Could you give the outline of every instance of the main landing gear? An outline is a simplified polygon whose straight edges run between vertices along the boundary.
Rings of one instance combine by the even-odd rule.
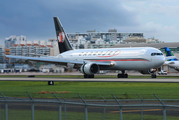
[[[120,78],[128,78],[128,74],[124,74],[125,72],[126,71],[122,70],[122,74],[118,74],[117,77]]]
[[[94,75],[90,75],[84,74],[84,78],[94,78]]]

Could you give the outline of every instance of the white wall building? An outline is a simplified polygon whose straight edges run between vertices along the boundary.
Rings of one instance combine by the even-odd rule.
[[[13,35],[15,36],[10,36],[10,37],[5,39],[5,47],[6,45],[5,51],[6,49],[6,54],[11,55],[28,56],[37,56],[35,57],[39,56],[38,54],[44,55],[55,56],[59,54],[59,52],[57,40],[53,39],[54,40],[44,41],[46,40],[36,41],[28,41],[26,40],[26,36],[17,36]],[[10,63],[14,62],[17,60],[15,59],[10,59]],[[1,61],[1,54],[0,56],[0,63]],[[0,51],[1,53],[1,49],[0,47]],[[38,55],[35,55],[36,54]],[[8,58],[7,59],[8,61]]]

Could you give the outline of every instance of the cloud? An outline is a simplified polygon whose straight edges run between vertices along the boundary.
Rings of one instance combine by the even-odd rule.
[[[57,11],[52,15],[59,16],[62,22],[65,21],[63,24],[68,24],[71,26],[70,31],[77,31],[75,30],[82,32],[86,31],[87,29],[91,29],[106,30],[110,27],[114,28],[116,26],[129,26],[127,25],[134,26],[138,24],[138,23],[135,17],[135,13],[134,12],[130,12],[126,10],[122,7],[120,2],[116,0],[111,1],[109,0],[104,1],[102,0],[97,0],[99,1],[94,0],[86,1],[80,0],[74,1],[66,0],[66,1],[62,3],[60,2],[53,3],[55,2],[48,3],[50,2],[48,1],[44,3],[46,7],[48,7],[50,10]],[[130,20],[133,19],[133,21]]]
[[[124,1],[122,2],[122,6],[126,9],[130,11],[136,11],[134,12],[138,13],[138,17],[140,22],[140,24],[135,31],[141,31],[143,32],[145,37],[147,38],[149,37],[153,37],[157,38],[162,41],[168,42],[175,41],[175,42],[178,41],[179,27],[178,21],[179,15],[178,16],[179,8],[179,2],[175,0],[132,0],[127,0],[129,1]],[[134,30],[133,26],[132,28],[125,28],[129,30]]]
[[[7,1],[2,1],[2,4],[0,6],[0,32],[1,30],[0,36],[8,37],[13,34],[17,34],[18,35],[22,34],[27,36],[28,39],[30,36],[34,37],[38,37],[43,36],[48,38],[55,36],[53,21],[52,17],[57,16],[59,17],[61,21],[67,32],[86,32],[87,30],[96,29],[100,31],[106,31],[110,28],[114,28],[117,26],[135,26],[139,24],[137,20],[135,15],[136,13],[128,11],[122,7],[120,2],[117,0],[109,1],[111,0],[102,1],[104,0],[97,0],[99,1],[93,0],[89,1],[77,0],[73,1],[69,0],[62,1],[56,0],[51,1],[37,0],[30,0],[32,1],[24,0],[9,0]]]
[[[104,32],[112,28],[117,28],[119,32],[142,32],[146,36],[157,37],[162,40],[168,40],[167,36],[173,37],[173,39],[177,38],[177,34],[179,30],[178,20],[179,16],[178,17],[179,8],[178,1],[174,0],[110,0],[92,0],[88,1],[80,0],[67,0],[63,1],[59,0],[52,0],[54,1],[44,0],[10,0],[6,1],[1,1],[0,8],[0,38],[4,40],[5,37],[9,37],[11,35],[26,35],[28,40],[39,39],[44,39],[55,38],[55,31],[54,27],[53,18],[55,16],[59,17],[67,33],[81,32],[85,32],[88,30],[95,30]]]
[[[170,26],[160,24],[156,24],[152,22],[148,22],[150,23],[145,24],[143,28],[146,33],[146,35],[145,33],[146,37],[151,37],[160,38],[161,41],[171,42],[173,41],[178,42],[179,38],[178,33],[179,35],[179,31],[176,27],[176,25]]]
[[[174,17],[177,18],[175,17],[179,18],[178,12],[179,14],[179,5],[177,6],[162,5],[158,3],[156,4],[153,3],[149,5],[150,11],[152,13],[157,14],[161,15],[159,14],[166,15],[169,17]]]

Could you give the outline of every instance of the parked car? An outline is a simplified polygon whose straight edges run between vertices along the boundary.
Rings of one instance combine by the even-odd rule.
[[[158,71],[159,76],[160,74],[163,75],[167,75],[167,71],[163,70],[162,69],[159,73]]]

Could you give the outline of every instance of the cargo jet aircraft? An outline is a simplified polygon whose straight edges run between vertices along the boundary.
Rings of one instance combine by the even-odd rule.
[[[52,57],[53,56],[45,57],[28,57],[22,56],[6,55],[6,57],[12,58],[23,59],[33,61],[45,62],[62,65],[69,66],[75,69],[79,70],[84,74],[84,78],[94,78],[94,74],[96,74],[101,70],[118,70],[122,72],[117,75],[118,78],[128,78],[128,74],[125,73],[125,70],[135,70],[139,71],[143,74],[151,74],[151,78],[156,78],[156,72],[153,70],[159,67],[164,63],[165,59],[165,58],[160,50],[150,47],[125,48],[116,48],[94,49],[84,49],[74,50],[71,45],[65,32],[58,18],[59,17],[54,17],[54,21],[60,54],[56,56]]]

